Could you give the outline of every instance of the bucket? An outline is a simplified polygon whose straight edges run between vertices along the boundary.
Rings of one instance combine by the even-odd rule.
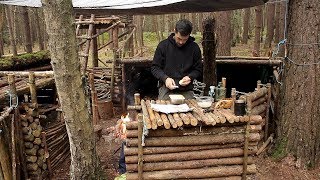
[[[113,104],[111,100],[106,100],[102,101],[98,101],[98,109],[99,115],[102,121],[103,120],[107,120],[113,117],[114,117],[114,111]]]

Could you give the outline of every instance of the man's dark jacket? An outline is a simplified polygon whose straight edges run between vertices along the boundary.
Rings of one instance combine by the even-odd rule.
[[[181,91],[192,90],[193,86],[192,81],[195,79],[199,78],[202,74],[201,52],[199,46],[194,42],[194,38],[190,36],[187,41],[182,47],[178,47],[173,37],[175,33],[172,33],[168,38],[160,42],[155,52],[151,69],[152,74],[163,83],[165,83],[166,78],[170,77],[174,79],[177,85]],[[191,78],[191,82],[188,86],[184,87],[179,86],[178,81],[182,79],[184,76],[188,76]]]

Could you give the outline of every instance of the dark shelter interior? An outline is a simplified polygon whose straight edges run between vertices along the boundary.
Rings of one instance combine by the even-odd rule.
[[[217,64],[217,73],[218,81],[221,81],[222,77],[226,77],[227,81],[227,97],[230,97],[231,92],[231,88],[236,88],[237,91],[244,92],[252,92],[257,86],[257,81],[260,80],[264,84],[272,81],[272,66],[267,65],[243,64]],[[150,72],[150,66],[149,62],[148,64],[132,65],[127,65],[126,71],[127,75],[126,90],[126,100],[128,105],[132,105],[134,103],[133,98],[134,93],[140,93],[141,98],[149,98],[156,99],[158,95],[157,80]]]

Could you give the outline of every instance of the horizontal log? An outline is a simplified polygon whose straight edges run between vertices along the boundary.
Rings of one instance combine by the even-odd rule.
[[[47,79],[42,79],[36,80],[36,85],[37,89],[43,88],[49,85],[54,84],[54,79],[52,78],[45,78]],[[29,85],[28,87],[25,83],[25,85],[19,86],[17,86],[17,94],[19,95],[28,94],[30,90]],[[8,96],[4,93],[0,93],[0,101],[6,100],[4,99]]]
[[[143,165],[143,170],[144,172],[149,171],[170,170],[188,169],[192,169],[208,167],[223,165],[238,165],[243,164],[243,157],[232,157],[230,158],[209,159],[207,159],[186,161],[172,162],[165,162],[145,163]],[[137,172],[138,170],[138,164],[126,164],[126,170],[129,172]],[[248,164],[253,164],[253,158],[249,156],[248,160]]]
[[[244,133],[245,131],[243,124],[238,126],[204,126],[200,128],[200,126],[194,127],[186,127],[182,129],[165,129],[149,130],[148,133],[148,137],[165,137],[180,136],[201,135],[210,135],[238,133]],[[131,130],[127,130],[127,138],[134,138],[138,137],[138,131],[137,129],[133,129]],[[250,125],[250,132],[252,133],[261,131],[262,129],[261,125]]]
[[[267,104],[265,103],[260,105],[259,105],[255,107],[251,110],[251,114],[254,115],[259,115],[264,112],[265,112],[267,108]]]
[[[0,76],[5,76],[9,74],[12,74],[16,76],[25,77],[29,77],[30,72],[26,71],[0,71]],[[32,71],[35,75],[35,77],[53,77],[54,74],[53,71]]]
[[[155,162],[176,161],[182,161],[193,160],[212,159],[219,158],[243,156],[244,152],[243,148],[227,148],[225,149],[216,149],[204,150],[192,151],[175,153],[157,154],[143,155],[143,161],[144,163],[151,162]],[[125,158],[125,162],[129,164],[136,163],[138,163],[138,158],[137,154],[132,156],[126,156]],[[249,154],[254,154],[257,152],[257,148],[253,148],[248,151]]]
[[[151,154],[156,154],[175,153],[180,152],[197,151],[201,150],[218,149],[231,148],[242,147],[244,146],[244,142],[240,142],[242,143],[235,143],[218,145],[214,145],[196,146],[179,146],[159,147],[144,147],[143,149],[143,153],[144,155]],[[136,155],[138,154],[138,148],[136,147],[127,147],[127,145],[124,149],[125,156]],[[250,142],[249,145],[252,149],[257,146],[258,142]]]
[[[202,145],[223,144],[232,143],[236,143],[243,142],[244,140],[244,135],[242,134],[224,134],[222,135],[212,135],[192,136],[170,137],[157,137],[145,138],[145,145],[148,146],[171,146]],[[127,139],[127,146],[129,147],[138,145],[138,140],[137,138]],[[250,134],[249,135],[249,141],[259,141],[261,136],[257,133],[252,133]]]
[[[266,87],[263,87],[258,90],[251,93],[249,93],[249,97],[248,97],[251,102],[253,102],[261,97],[266,96],[266,95],[268,91]]]
[[[172,170],[156,171],[148,172],[144,172],[143,175],[143,179],[151,180],[156,179],[180,179],[201,178],[214,178],[219,177],[234,176],[238,176],[242,174],[243,172],[243,166],[241,165],[234,165],[232,166],[225,166],[211,167],[198,169],[194,169]],[[248,165],[247,172],[247,174],[252,174],[257,172],[256,166],[253,163],[252,165]],[[138,173],[127,173],[125,178],[132,180],[138,180]]]
[[[9,108],[2,112],[0,118],[0,122],[4,120],[6,118],[7,118],[14,108],[12,107]]]
[[[263,96],[259,98],[252,102],[252,108],[253,108],[261,104],[262,104],[267,101],[267,96]]]

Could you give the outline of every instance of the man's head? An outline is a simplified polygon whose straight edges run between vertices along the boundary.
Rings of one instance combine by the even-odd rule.
[[[192,31],[192,23],[189,21],[185,19],[184,19],[177,21],[175,28],[175,34],[174,38],[176,42],[176,44],[180,47],[184,45],[188,39]]]

